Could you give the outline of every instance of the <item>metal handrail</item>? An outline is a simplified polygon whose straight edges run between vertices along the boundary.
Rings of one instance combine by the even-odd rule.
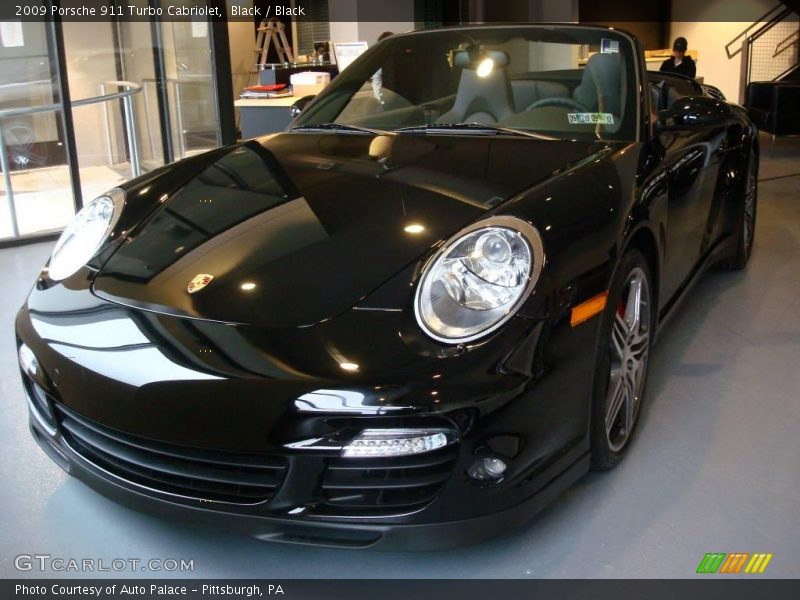
[[[800,42],[800,30],[793,32],[783,40],[777,44],[774,52],[772,58],[776,57]]]
[[[782,12],[780,16],[766,24],[748,37],[748,43],[750,44],[768,33],[772,29],[784,21],[788,17],[795,14],[791,9],[787,9],[786,11]]]
[[[126,91],[116,93],[119,94],[127,94],[122,96],[124,114],[128,133],[127,137],[132,176],[135,177],[141,175],[141,168],[137,142],[135,132],[135,120],[132,102],[132,95],[142,92],[142,85],[137,84],[129,81],[119,80],[112,80],[101,83],[101,91],[105,94],[106,86],[112,86],[125,87]],[[114,95],[112,94],[105,97]]]
[[[4,84],[0,84],[0,90],[6,90],[4,89],[19,87],[28,88],[33,85],[46,83],[47,84],[51,84],[53,80],[47,79],[42,79],[40,80],[35,80],[24,82],[15,82]]]
[[[798,68],[799,63],[789,67],[781,73],[776,76],[773,80],[774,81],[780,81],[786,76],[793,71]]]
[[[764,24],[754,32],[748,35],[742,43],[740,49],[742,54],[741,65],[740,92],[740,102],[745,102],[746,87],[752,80],[752,74],[753,64],[751,48],[755,42],[779,24],[786,21],[787,17],[790,17],[796,14],[792,9],[786,8],[768,22]],[[795,68],[795,65],[788,69],[773,79],[774,80],[779,79]],[[747,34],[753,26],[752,26],[742,33]]]
[[[738,41],[759,36],[764,30],[773,27],[775,22],[782,20],[786,16],[794,12],[782,4],[778,4],[756,20],[725,45],[725,51],[729,60],[743,51],[741,42],[735,51],[731,52],[730,48]],[[758,29],[753,33],[750,32],[755,29]]]
[[[101,95],[72,101],[69,106],[82,106],[131,96],[141,91],[141,86],[132,82],[119,82],[105,82],[108,84],[116,83],[115,84],[131,86],[132,89],[114,93]],[[21,107],[5,109],[0,109],[0,118],[45,112],[53,110],[59,110],[63,107],[58,103],[51,103],[53,104],[39,105],[28,107]]]
[[[127,88],[122,91],[71,101],[68,109],[119,99],[123,100],[125,116],[128,127],[128,143],[133,177],[141,174],[138,151],[135,136],[135,123],[131,96],[141,92],[141,86],[133,82],[125,81],[108,81],[102,85],[114,85]],[[67,110],[60,102],[29,107],[19,107],[0,110],[0,169],[2,169],[7,207],[14,237],[19,237],[19,227],[17,219],[10,169],[6,145],[3,134],[2,119],[8,117],[29,115],[58,110]]]

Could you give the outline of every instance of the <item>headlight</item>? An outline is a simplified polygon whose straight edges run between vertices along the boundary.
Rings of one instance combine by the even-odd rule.
[[[89,261],[96,253],[115,225],[124,204],[124,191],[116,189],[92,201],[81,209],[70,224],[65,229],[56,244],[50,260],[48,272],[50,278],[57,281],[69,277]]]
[[[341,452],[343,457],[405,456],[429,452],[444,447],[453,441],[455,437],[449,430],[441,429],[366,429],[344,446]]]
[[[441,342],[460,343],[474,340],[495,330],[512,317],[534,288],[544,263],[544,254],[542,240],[536,228],[518,218],[502,216],[481,221],[463,230],[443,246],[425,268],[415,298],[415,311],[418,323],[427,335]]]

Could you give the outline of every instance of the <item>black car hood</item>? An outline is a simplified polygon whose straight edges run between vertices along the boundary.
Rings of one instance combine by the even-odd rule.
[[[107,300],[156,311],[218,321],[273,326],[309,326],[344,312],[442,239],[560,169],[601,149],[600,143],[547,141],[499,136],[368,135],[288,133],[243,143],[217,154],[178,186],[174,176],[155,177],[129,201],[136,202],[144,193],[157,207],[134,229],[100,269],[94,281],[94,292]],[[187,284],[201,274],[214,276],[203,288],[189,294]]]

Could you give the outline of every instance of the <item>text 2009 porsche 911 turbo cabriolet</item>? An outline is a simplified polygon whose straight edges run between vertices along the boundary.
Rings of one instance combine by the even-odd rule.
[[[522,523],[591,467],[612,468],[628,450],[644,400],[649,353],[660,328],[692,283],[712,264],[742,269],[751,253],[756,209],[757,136],[744,111],[686,78],[646,72],[638,41],[622,31],[583,26],[474,26],[397,35],[380,42],[343,71],[282,133],[227,146],[153,171],[88,203],[62,235],[15,322],[21,369],[34,438],[56,463],[89,485],[130,505],[206,520],[268,540],[360,547],[432,548],[485,538]]]

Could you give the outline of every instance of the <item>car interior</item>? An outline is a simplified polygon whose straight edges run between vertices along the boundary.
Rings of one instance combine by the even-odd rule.
[[[648,71],[646,75],[647,79],[648,88],[651,98],[651,106],[656,113],[667,109],[673,105],[678,99],[689,96],[702,95],[703,91],[700,85],[694,81],[681,76],[663,73],[656,71]]]
[[[505,50],[482,48],[478,52],[465,49],[451,50],[446,71],[439,65],[442,77],[453,76],[437,90],[452,90],[456,92],[416,101],[410,101],[403,92],[412,87],[407,80],[393,82],[391,69],[383,69],[379,103],[373,84],[365,84],[353,97],[337,118],[337,122],[375,128],[394,128],[423,125],[473,123],[552,133],[557,137],[571,137],[574,132],[580,137],[604,138],[613,137],[632,119],[625,117],[628,92],[626,56],[620,53],[594,53],[582,65],[574,59],[561,61],[566,66],[574,65],[578,68],[546,68],[516,72],[511,68],[527,62],[517,59],[514,63]],[[481,63],[491,59],[491,68],[481,71]],[[412,70],[403,64],[403,75]]]
[[[622,125],[627,95],[624,60],[623,55],[595,53],[590,57],[584,68],[531,73],[509,79],[516,110],[514,114],[497,122],[510,127],[549,131],[595,130],[598,136],[618,131]],[[588,115],[588,122],[573,122],[569,119],[573,115]],[[598,115],[605,115],[608,121],[592,120]]]

